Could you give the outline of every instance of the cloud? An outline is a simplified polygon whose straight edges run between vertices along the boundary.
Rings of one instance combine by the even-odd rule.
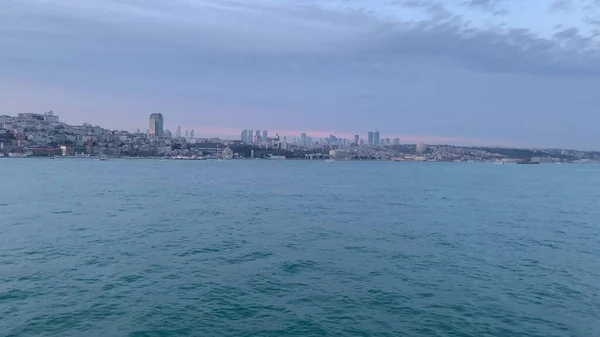
[[[574,10],[575,8],[575,3],[571,0],[554,0],[550,5],[550,10],[553,12],[570,12]]]
[[[581,36],[573,43],[539,37],[529,29],[495,26],[484,28],[475,28],[462,18],[451,14],[445,6],[427,1],[402,1],[403,6],[428,6],[430,18],[418,21],[404,21],[378,18],[363,11],[342,9],[338,10],[325,9],[312,5],[275,4],[268,1],[259,1],[251,4],[235,1],[190,1],[174,0],[167,3],[156,1],[97,1],[75,2],[55,0],[51,5],[35,7],[39,11],[28,10],[32,3],[41,4],[31,0],[9,2],[8,13],[0,17],[4,23],[0,27],[18,23],[22,28],[0,42],[13,58],[30,57],[33,52],[42,54],[51,44],[60,48],[59,55],[52,51],[45,56],[50,59],[86,58],[90,60],[116,55],[126,60],[147,52],[149,60],[155,56],[176,58],[185,55],[233,57],[242,52],[249,57],[289,56],[296,65],[321,59],[326,63],[333,60],[346,67],[361,67],[383,59],[392,65],[395,56],[425,54],[449,58],[478,71],[507,72],[565,72],[598,74],[600,68],[598,48],[595,40]],[[467,6],[497,8],[503,1],[469,0]]]
[[[508,10],[505,6],[506,0],[464,0],[463,4],[470,8],[474,8],[490,12],[496,15],[505,15],[510,14]]]

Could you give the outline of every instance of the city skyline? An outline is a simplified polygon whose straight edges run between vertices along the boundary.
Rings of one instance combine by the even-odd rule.
[[[600,141],[595,125],[600,124],[600,99],[594,88],[600,74],[599,6],[590,0],[534,2],[523,3],[515,0],[463,1],[422,0],[412,1],[319,1],[263,0],[255,2],[208,0],[174,0],[167,3],[134,0],[69,2],[61,1],[8,0],[0,13],[0,84],[0,113],[39,112],[51,108],[72,124],[87,122],[115,129],[148,129],[142,123],[152,111],[166,115],[165,129],[173,130],[179,125],[196,130],[196,135],[235,136],[250,125],[285,134],[339,134],[351,140],[354,133],[378,129],[382,137],[436,143],[598,149]]]

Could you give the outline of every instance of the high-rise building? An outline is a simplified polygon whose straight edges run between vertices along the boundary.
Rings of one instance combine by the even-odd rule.
[[[268,137],[268,130],[263,130],[262,133],[262,141],[265,142],[267,141]]]
[[[254,130],[250,129],[249,128],[248,133],[247,143],[251,143],[255,142],[253,140],[253,131]]]
[[[168,138],[172,138],[172,133],[171,131],[167,129],[165,132],[165,136]]]
[[[177,129],[176,134],[176,138],[181,138],[181,126],[178,126]]]
[[[190,132],[190,138],[193,139],[194,139],[195,135],[195,131],[192,129]]]
[[[301,133],[300,140],[300,145],[305,146],[307,145],[307,137],[306,133]]]
[[[380,136],[379,131],[375,131],[374,133],[374,137],[373,141],[375,145],[380,145]]]
[[[163,115],[160,113],[152,113],[149,118],[150,130],[149,134],[152,135],[160,137],[163,136],[163,128],[164,122]]]
[[[248,130],[244,129],[243,131],[242,129],[240,140],[243,142],[247,142],[248,134]]]
[[[261,133],[260,130],[256,130],[255,137],[256,141],[260,142],[261,137]]]
[[[189,138],[189,132],[186,128],[185,133],[185,137],[186,139]]]
[[[359,135],[354,135],[354,144],[357,144],[358,146],[359,142]]]
[[[416,144],[416,151],[420,153],[426,152],[427,148],[426,144],[425,144],[421,142],[420,142]]]
[[[393,145],[400,145],[400,139],[398,138],[394,138],[393,143]]]
[[[374,133],[371,131],[369,131],[368,134],[368,143],[369,145],[373,145],[374,143]]]

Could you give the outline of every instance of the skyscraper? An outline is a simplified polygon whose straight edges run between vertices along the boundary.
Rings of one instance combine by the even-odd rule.
[[[305,146],[307,145],[307,138],[306,133],[301,133],[300,140],[300,145]]]
[[[241,136],[240,140],[243,142],[247,142],[248,134],[248,130],[244,129],[243,131],[242,129]]]
[[[263,142],[266,142],[268,138],[268,132],[267,130],[263,130],[263,137],[262,135],[263,139],[262,138]]]
[[[250,129],[249,128],[248,133],[247,143],[253,143],[253,131],[254,130]]]
[[[375,145],[380,145],[380,136],[379,131],[375,131],[374,134],[374,138],[373,140]]]
[[[186,128],[185,133],[185,137],[186,139],[189,138],[189,132]]]
[[[160,137],[163,136],[163,128],[164,122],[163,115],[160,113],[154,113],[150,115],[149,119],[150,129],[149,134],[152,135]]]
[[[368,134],[368,143],[369,145],[373,145],[374,143],[374,135],[372,131],[369,131]]]
[[[195,135],[195,131],[192,129],[190,133],[190,138],[193,139],[194,139]]]
[[[177,138],[181,138],[181,126],[179,126],[177,127],[176,136]]]
[[[255,139],[258,141],[260,141],[261,135],[260,130],[256,130]]]
[[[394,138],[393,143],[393,145],[400,145],[400,139],[398,138]]]
[[[359,144],[359,135],[355,135],[354,138],[354,144],[358,144],[357,145]]]

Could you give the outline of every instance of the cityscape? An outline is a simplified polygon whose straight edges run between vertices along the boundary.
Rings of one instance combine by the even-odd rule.
[[[207,138],[195,134],[195,130],[184,130],[179,125],[174,133],[164,128],[166,118],[160,113],[149,114],[147,132],[133,132],[107,129],[85,123],[81,125],[70,125],[61,121],[52,110],[42,113],[20,113],[15,116],[0,115],[0,158],[27,157],[104,157],[182,159],[240,159],[244,158],[290,160],[372,160],[438,162],[460,162],[529,163],[587,163],[600,161],[600,152],[557,149],[524,149],[493,147],[473,147],[418,143],[414,144],[402,144],[399,138],[381,138],[379,131],[367,131],[363,137],[357,133],[351,140],[331,134],[328,138],[314,137],[305,132],[295,136],[270,134],[268,130],[246,129],[240,131],[240,139]]]

